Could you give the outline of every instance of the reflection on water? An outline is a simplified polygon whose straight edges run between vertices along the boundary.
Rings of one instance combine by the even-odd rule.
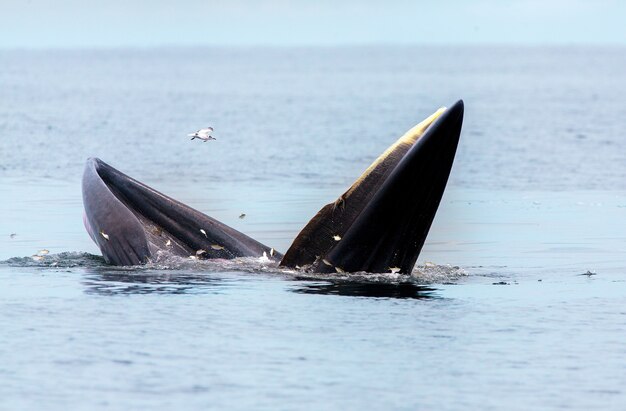
[[[391,298],[403,299],[420,299],[439,298],[435,293],[436,289],[429,287],[417,285],[413,283],[407,282],[395,284],[375,283],[336,282],[314,283],[301,285],[292,289],[293,292],[304,294],[321,294],[360,297]]]
[[[230,280],[211,273],[182,273],[178,271],[151,271],[132,269],[117,269],[109,267],[95,267],[86,270],[82,283],[87,294],[112,295],[145,294],[221,294],[225,288],[233,285],[237,286],[242,280],[239,275]],[[337,295],[342,296],[407,299],[420,299],[437,298],[436,289],[411,282],[399,282],[391,279],[387,282],[365,282],[338,280],[332,280],[321,282],[295,277],[300,282],[298,286],[291,288],[290,291],[301,294]]]
[[[128,270],[113,270],[109,267],[87,269],[82,283],[86,288],[86,294],[113,295],[136,294],[218,294],[228,285],[228,281],[212,275],[205,275],[192,273],[168,272],[152,272]]]

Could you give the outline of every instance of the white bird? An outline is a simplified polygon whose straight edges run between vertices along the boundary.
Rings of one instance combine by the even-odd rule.
[[[208,127],[208,128],[201,129],[192,134],[188,134],[189,137],[193,137],[190,139],[193,140],[197,138],[202,140],[205,142],[211,140],[216,140],[215,138],[211,136],[212,131],[213,133],[213,129],[212,127]]]

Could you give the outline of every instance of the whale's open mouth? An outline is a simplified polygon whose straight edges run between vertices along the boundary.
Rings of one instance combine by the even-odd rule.
[[[300,232],[279,264],[288,267],[306,267],[315,272],[391,272],[410,273],[422,248],[443,194],[453,162],[460,135],[464,109],[462,100],[447,109],[441,109],[410,130],[383,153],[340,198],[322,208]],[[210,217],[135,180],[96,158],[87,160],[82,183],[85,212],[85,227],[109,263],[119,265],[143,264],[160,250],[176,255],[203,258],[267,257],[278,259],[283,257],[270,248]]]

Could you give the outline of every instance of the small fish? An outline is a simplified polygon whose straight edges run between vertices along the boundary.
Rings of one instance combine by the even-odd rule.
[[[109,241],[109,235],[105,233],[102,231],[100,231],[100,233],[105,240]]]
[[[298,265],[296,265],[295,267],[296,269],[300,269],[302,268]]]
[[[15,238],[17,235],[16,233],[11,233],[10,236],[11,239]]]
[[[210,140],[216,140],[215,138],[211,136],[212,131],[213,133],[213,128],[211,127],[206,127],[208,128],[201,129],[197,131],[194,133],[188,134],[188,137],[192,137],[191,140],[198,139],[202,140],[206,142]]]
[[[390,272],[393,274],[394,274],[398,273],[401,269],[402,268],[396,267],[389,267]]]
[[[196,251],[196,256],[199,256],[206,253],[206,250],[202,249],[200,249]]]
[[[171,246],[171,240],[168,239],[166,243],[164,244],[167,246]]]
[[[162,228],[158,227],[155,227],[153,230],[153,234],[159,236],[161,236],[163,231]]]
[[[241,213],[239,217],[239,219],[243,219],[247,216],[246,215],[245,213]]]
[[[271,248],[270,251],[270,256],[271,256],[273,257],[275,253],[275,252],[274,248]]]
[[[36,261],[40,261],[44,259],[44,257],[39,255],[35,255],[31,256],[32,259]]]
[[[49,254],[49,250],[45,249],[43,249],[39,251],[38,254],[39,255],[45,255]]]
[[[324,259],[323,260],[322,259],[323,263],[329,266],[333,266],[332,265],[328,260]]]
[[[335,241],[339,241],[341,240],[341,236],[337,235],[335,235],[332,237]]]
[[[339,267],[335,267],[336,272],[339,273],[345,273],[345,271]]]
[[[342,194],[333,204],[333,212],[337,209],[339,208],[342,212],[345,208],[345,199],[343,195]]]
[[[204,229],[200,229],[200,231],[207,239],[208,237],[206,231]]]
[[[223,246],[216,244],[212,244],[211,247],[214,250],[223,250],[224,248]]]
[[[52,267],[56,267],[58,264],[58,262],[53,262],[51,265]]]

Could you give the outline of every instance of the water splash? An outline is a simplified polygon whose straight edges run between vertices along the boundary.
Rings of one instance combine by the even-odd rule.
[[[0,265],[5,265],[13,267],[32,267],[55,268],[93,267],[98,267],[107,265],[103,257],[83,252],[62,252],[57,254],[40,255],[24,257],[13,257],[3,261],[0,261]]]
[[[147,264],[139,266],[126,266],[122,267],[108,265],[102,257],[84,252],[64,252],[60,253],[34,257],[14,257],[4,261],[0,261],[0,264],[15,267],[64,268],[100,268],[109,271],[130,272],[176,271],[188,273],[208,273],[241,272],[255,274],[263,274],[280,275],[290,278],[305,280],[326,281],[355,282],[379,284],[394,284],[410,282],[418,284],[429,284],[454,282],[468,275],[465,270],[457,266],[443,265],[428,263],[416,266],[410,275],[395,273],[369,273],[365,272],[347,273],[315,273],[278,266],[278,261],[268,259],[252,257],[244,257],[232,259],[217,259],[203,260],[187,258],[165,254],[159,254]]]

